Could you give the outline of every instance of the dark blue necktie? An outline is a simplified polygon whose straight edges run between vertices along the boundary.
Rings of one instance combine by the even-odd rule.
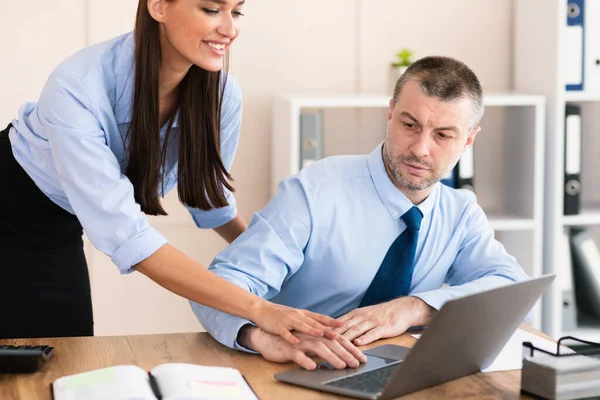
[[[418,208],[414,206],[401,217],[407,226],[407,227],[391,245],[377,273],[366,292],[361,302],[359,307],[362,307],[386,302],[401,296],[405,296],[409,293],[414,267],[414,261],[419,231],[422,218],[422,213]]]

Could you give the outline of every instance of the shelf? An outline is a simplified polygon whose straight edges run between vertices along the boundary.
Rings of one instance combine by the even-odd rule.
[[[498,213],[488,212],[486,213],[490,225],[494,231],[510,231],[527,230],[531,230],[535,229],[535,223],[533,219],[529,218],[525,218],[515,215],[503,215]]]
[[[362,94],[313,94],[309,95],[293,94],[281,95],[280,97],[289,101],[299,108],[384,108],[389,106],[390,97],[386,96]],[[484,106],[533,106],[544,105],[545,101],[544,97],[540,95],[523,94],[512,92],[491,92],[484,95]]]
[[[544,106],[546,101],[544,95],[526,94],[515,92],[490,92],[484,95],[484,106],[489,106]]]
[[[563,225],[568,226],[577,226],[596,225],[600,224],[600,206],[592,207],[586,207],[584,206],[579,214],[573,215],[562,216]]]
[[[565,101],[570,102],[593,102],[597,101],[600,102],[600,92],[596,93],[597,92],[591,93],[572,91],[568,91],[570,92],[565,92],[564,97],[565,95]]]
[[[543,207],[543,270],[557,272],[555,284],[550,287],[544,295],[542,329],[546,334],[556,338],[566,335],[600,340],[600,326],[594,327],[580,323],[580,328],[567,331],[563,330],[562,283],[568,284],[567,279],[572,279],[569,272],[570,258],[568,242],[564,243],[564,231],[566,227],[577,227],[590,226],[596,238],[600,224],[600,205],[594,202],[599,199],[593,185],[597,179],[594,148],[598,148],[594,133],[600,123],[596,107],[600,106],[600,91],[586,85],[587,91],[565,91],[564,73],[569,67],[569,49],[563,45],[569,38],[565,23],[567,19],[567,9],[563,0],[520,0],[514,2],[513,86],[517,91],[531,93],[543,93],[548,99],[545,118],[544,152]],[[581,106],[586,117],[582,125],[582,168],[583,184],[592,187],[586,201],[582,203],[581,214],[563,216],[565,134],[565,103],[574,103]],[[585,25],[590,35],[596,37],[599,23]],[[584,79],[590,70],[586,68]]]

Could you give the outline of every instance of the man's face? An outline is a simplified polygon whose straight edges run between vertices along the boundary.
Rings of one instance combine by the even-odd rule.
[[[474,116],[474,106],[472,100],[466,97],[449,102],[443,102],[436,98],[428,96],[421,91],[418,81],[410,80],[405,85],[395,106],[390,102],[387,133],[383,156],[386,167],[395,180],[396,186],[413,192],[426,190],[441,179],[448,171],[454,167],[464,150],[471,146],[476,134],[480,131],[479,127],[470,129]]]

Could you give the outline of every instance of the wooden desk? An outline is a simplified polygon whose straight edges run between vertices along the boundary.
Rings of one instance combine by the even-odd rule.
[[[278,372],[293,368],[294,364],[276,364],[265,361],[261,357],[231,350],[214,341],[207,333],[170,334],[77,338],[1,340],[0,344],[49,344],[56,348],[53,359],[39,372],[32,374],[0,374],[0,400],[51,400],[50,383],[62,376],[120,364],[133,364],[149,370],[159,364],[170,362],[182,362],[216,366],[227,366],[239,369],[261,400],[276,399],[296,400],[331,399],[346,399],[346,397],[327,394],[281,383],[275,380],[273,375]],[[405,396],[412,399],[452,398],[469,399],[506,399],[531,398],[520,394],[520,371],[478,373]],[[363,349],[382,344],[391,343],[411,347],[417,340],[406,334],[396,338],[380,341]],[[523,327],[529,330],[538,333],[530,328]]]

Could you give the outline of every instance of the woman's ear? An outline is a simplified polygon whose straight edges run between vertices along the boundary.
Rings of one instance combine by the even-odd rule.
[[[147,0],[147,5],[148,11],[151,17],[158,22],[165,22],[166,18],[165,7],[165,0]]]

